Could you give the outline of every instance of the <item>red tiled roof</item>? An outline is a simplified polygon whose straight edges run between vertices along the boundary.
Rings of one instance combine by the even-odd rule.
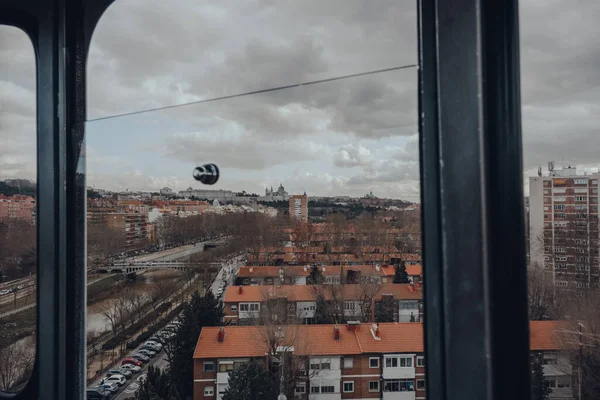
[[[565,328],[565,321],[530,321],[530,349],[542,351],[545,350],[557,350],[565,346],[561,346],[561,341],[559,335],[559,331]]]
[[[378,340],[373,336],[374,326],[369,323],[356,326],[353,332],[345,325],[339,325],[340,339],[334,339],[334,325],[297,325],[283,326],[284,338],[281,345],[294,346],[294,353],[300,355],[343,355],[377,353],[424,353],[423,324],[407,322],[403,323],[378,323]],[[194,353],[194,359],[209,359],[231,357],[262,357],[267,353],[266,337],[268,328],[261,326],[223,326],[225,335],[222,342],[217,341],[220,327],[205,327],[201,330]],[[565,323],[561,321],[530,321],[530,349],[539,351],[550,350],[558,350],[562,348],[556,339],[557,333]]]

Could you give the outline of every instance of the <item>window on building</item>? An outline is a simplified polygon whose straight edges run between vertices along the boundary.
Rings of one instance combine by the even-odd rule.
[[[410,300],[412,301],[400,301],[399,304],[399,308],[402,309],[418,309],[418,301],[414,301]]]
[[[310,389],[310,393],[312,394],[316,394],[320,393],[320,386],[311,386]]]
[[[355,310],[356,306],[356,303],[353,301],[345,301],[344,304],[344,310]]]
[[[212,362],[203,362],[204,372],[210,372],[214,371],[214,363]]]
[[[379,392],[380,390],[379,381],[369,381],[369,392]]]
[[[425,388],[425,380],[417,380],[416,383],[416,388],[419,390],[424,390]]]
[[[416,366],[419,367],[424,367],[425,365],[424,358],[425,360],[424,356],[418,356],[416,360]]]
[[[230,310],[233,311],[237,311],[237,305],[233,304],[230,306]]]
[[[565,210],[566,208],[566,206],[564,205],[554,205],[553,208],[555,210]]]
[[[393,380],[385,381],[384,386],[384,392],[393,392],[410,391],[414,391],[414,381],[409,379],[402,379],[398,380]]]
[[[353,358],[351,357],[345,357],[343,363],[343,367],[346,368],[353,368]]]
[[[295,389],[295,393],[302,394],[306,393],[306,383],[304,382],[297,382],[296,385]]]
[[[207,397],[214,396],[214,386],[205,386],[204,389],[204,396]]]
[[[385,360],[385,367],[388,368],[393,368],[398,367],[398,358],[394,357],[386,357]]]
[[[371,357],[373,358],[369,358],[369,367],[372,368],[379,368],[379,358]]]
[[[354,392],[354,381],[346,381],[344,382],[343,383],[343,392],[346,393],[350,393]]]
[[[223,362],[219,364],[219,372],[228,372],[233,371],[234,367],[234,366],[233,362]]]
[[[587,201],[587,196],[575,196],[575,201]]]
[[[556,388],[556,380],[554,379],[545,379],[544,381],[544,385],[549,388]]]
[[[412,357],[400,357],[400,367],[412,367],[413,365],[413,361]]]
[[[555,353],[547,353],[543,355],[543,359],[542,364],[545,365],[557,365],[557,354]]]
[[[335,391],[335,387],[332,385],[327,385],[325,386],[321,386],[321,393],[334,393]]]

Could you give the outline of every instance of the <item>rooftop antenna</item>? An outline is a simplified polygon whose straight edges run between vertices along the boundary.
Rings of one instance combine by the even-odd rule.
[[[554,176],[554,167],[555,163],[554,161],[550,161],[549,163],[548,161],[548,166],[549,174],[550,176]]]
[[[538,176],[541,177],[542,175],[542,169],[541,164],[538,168]]]

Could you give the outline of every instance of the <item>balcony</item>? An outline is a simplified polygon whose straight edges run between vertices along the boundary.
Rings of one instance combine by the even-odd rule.
[[[415,378],[415,367],[384,367],[383,370],[382,377],[385,379],[408,379]]]
[[[403,392],[383,392],[383,400],[414,400],[416,399],[416,395],[415,391],[405,391]]]
[[[228,383],[229,376],[229,372],[221,372],[217,373],[217,384],[220,385],[227,385]]]

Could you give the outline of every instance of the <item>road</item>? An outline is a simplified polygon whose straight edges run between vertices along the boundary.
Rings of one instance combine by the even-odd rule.
[[[163,369],[167,368],[168,364],[166,355],[163,351],[147,364],[144,365],[141,371],[126,382],[119,390],[113,400],[123,400],[134,397],[135,393],[140,388],[140,377],[145,377],[148,365],[153,365]],[[224,262],[211,286],[211,290],[216,294],[223,280],[223,274],[225,274],[227,285],[232,283],[236,272],[240,265],[243,257],[239,256],[225,262]],[[91,386],[97,386],[102,377],[100,377],[89,385]],[[137,349],[129,354],[135,354],[138,349]]]
[[[204,243],[217,243],[222,244],[225,242],[225,238],[216,238],[216,239],[204,241],[198,243],[165,250],[140,256],[128,258],[124,261],[173,261],[193,254],[204,250]]]

